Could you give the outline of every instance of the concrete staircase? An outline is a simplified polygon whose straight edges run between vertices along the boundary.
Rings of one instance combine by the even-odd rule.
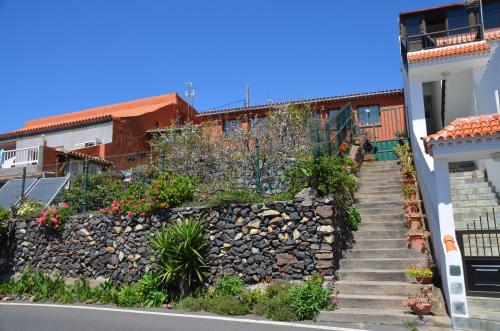
[[[418,318],[403,306],[403,300],[410,294],[417,294],[419,290],[417,284],[412,284],[407,280],[406,270],[410,262],[414,259],[424,257],[421,253],[408,249],[405,237],[406,230],[404,224],[403,198],[401,193],[402,183],[399,167],[395,161],[381,161],[363,164],[360,175],[360,188],[357,195],[358,201],[357,207],[362,217],[362,221],[358,231],[354,233],[355,242],[352,249],[347,251],[344,259],[340,260],[339,279],[335,285],[338,294],[339,304],[336,310],[329,312],[320,312],[319,321],[325,323],[357,323],[395,325],[402,325],[409,320],[414,320]],[[426,316],[423,324],[432,325],[433,321],[432,317]]]
[[[474,162],[462,162],[458,163],[450,163],[450,177],[455,225],[456,229],[466,229],[468,224],[471,228],[475,220],[478,228],[480,227],[479,218],[482,217],[482,225],[484,229],[487,226],[486,213],[490,219],[490,226],[494,225],[493,212],[493,207],[495,210],[495,215],[498,227],[500,227],[500,206],[497,193],[488,181],[484,171],[477,170]]]
[[[469,311],[469,318],[467,321],[469,330],[478,330],[495,331],[500,330],[500,298],[480,297],[468,297],[467,299]]]

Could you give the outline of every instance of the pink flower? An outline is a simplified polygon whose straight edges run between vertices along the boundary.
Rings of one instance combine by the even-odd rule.
[[[54,208],[53,210],[52,208],[52,213],[55,213],[53,214],[57,213],[58,210]]]
[[[68,204],[64,204],[63,208],[64,207],[65,208],[69,208],[69,205]]]
[[[58,219],[54,217],[53,216],[50,220],[52,221],[50,222],[57,223],[58,221]]]
[[[41,210],[41,215],[44,216],[48,213],[46,212],[48,211],[44,210],[42,212]]]
[[[54,224],[54,229],[58,229],[59,227],[59,226],[57,223],[55,226]]]
[[[135,197],[136,196],[132,195],[131,194],[130,199],[134,199]]]
[[[114,211],[117,212],[119,212],[119,207],[114,207]]]
[[[141,217],[145,217],[146,215],[146,213],[145,212],[141,212],[140,215]]]
[[[133,213],[130,211],[128,211],[127,214],[130,218],[131,217],[133,216]]]
[[[138,205],[134,205],[134,209],[138,209]]]

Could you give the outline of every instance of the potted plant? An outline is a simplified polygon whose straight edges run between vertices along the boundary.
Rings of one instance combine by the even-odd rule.
[[[420,228],[422,223],[422,215],[418,213],[410,212],[412,213],[405,213],[406,223],[407,227],[411,230],[416,230]]]
[[[404,197],[406,201],[409,201],[416,200],[416,196],[417,190],[415,185],[413,184],[405,184],[403,187],[402,192]]]
[[[410,229],[406,234],[406,239],[408,240],[408,244],[409,248],[419,251],[422,251],[426,246],[426,240],[430,235],[429,231],[425,231],[421,232],[417,230],[412,230]]]
[[[414,313],[420,316],[429,314],[432,308],[432,306],[435,300],[432,294],[432,286],[420,286],[420,294],[415,296],[408,296],[408,298],[403,301],[404,305],[411,308]]]
[[[421,284],[431,284],[432,282],[433,277],[433,273],[432,269],[428,267],[428,263],[425,261],[415,261],[411,263],[410,264],[407,270],[407,274],[410,278],[414,279],[416,283]]]
[[[406,214],[417,213],[421,212],[420,211],[420,200],[405,200],[404,203],[404,209]],[[415,188],[415,192],[416,194],[416,190]]]

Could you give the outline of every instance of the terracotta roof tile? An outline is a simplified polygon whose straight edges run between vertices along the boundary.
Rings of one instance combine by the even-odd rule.
[[[480,53],[489,51],[490,47],[486,41],[481,41],[477,42],[465,43],[464,44],[449,46],[439,48],[417,51],[408,53],[407,56],[409,62],[418,62],[431,60],[439,58],[448,57],[458,56],[463,55],[474,53]]]
[[[488,115],[474,116],[455,119],[443,129],[436,133],[423,138],[427,153],[431,154],[432,143],[448,140],[481,137],[500,134],[500,114],[490,114]]]
[[[52,131],[64,128],[108,121],[115,117],[130,117],[142,115],[159,109],[166,106],[177,102],[177,94],[173,93],[152,97],[146,98],[105,106],[74,112],[52,116],[31,120],[26,122],[23,128],[16,130],[0,134],[0,139],[11,138],[39,132]]]
[[[489,41],[493,41],[500,40],[500,28],[498,28],[494,29],[486,30],[484,34],[485,40]]]
[[[114,163],[112,162],[107,160],[99,157],[94,156],[90,156],[86,154],[78,152],[79,151],[71,151],[63,149],[56,149],[58,152],[63,154],[70,155],[84,159],[86,158],[93,161],[108,165],[112,165]]]

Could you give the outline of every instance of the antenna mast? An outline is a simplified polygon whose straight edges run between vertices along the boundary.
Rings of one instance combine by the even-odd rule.
[[[195,92],[193,88],[193,84],[191,81],[187,81],[184,85],[185,85],[185,96],[187,97],[188,101],[188,106],[187,119],[188,123],[190,121],[190,117],[191,109],[193,106],[193,101],[195,94]]]
[[[245,107],[249,107],[250,105],[250,87],[248,83],[246,86],[246,88],[245,103]]]

